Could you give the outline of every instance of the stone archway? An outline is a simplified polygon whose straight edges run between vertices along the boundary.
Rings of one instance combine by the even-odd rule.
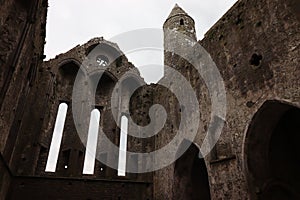
[[[197,200],[210,200],[210,189],[209,185],[207,169],[203,158],[199,158],[199,150],[197,146],[192,143],[182,156],[175,162],[174,175],[173,195],[173,199]],[[191,143],[184,139],[183,143]],[[187,144],[181,144],[182,146]]]
[[[300,140],[300,109],[296,107],[277,101],[266,101],[258,111],[253,118],[246,135],[245,152],[247,175],[250,195],[251,199],[300,199],[300,173],[299,169],[300,163],[300,147],[298,143]]]

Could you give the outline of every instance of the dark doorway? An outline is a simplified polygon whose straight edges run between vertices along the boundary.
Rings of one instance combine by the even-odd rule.
[[[251,199],[270,199],[274,200],[279,199],[300,199],[300,172],[299,168],[300,164],[300,146],[298,143],[300,140],[300,109],[286,104],[275,101],[267,101],[254,117],[247,134],[246,143],[246,152],[249,187]]]
[[[208,175],[204,159],[199,157],[199,150],[196,145],[192,143],[182,156],[176,161],[175,166],[174,175],[173,198],[174,199],[197,200],[210,200],[210,190],[209,186]],[[185,140],[180,146],[183,146],[191,143]]]

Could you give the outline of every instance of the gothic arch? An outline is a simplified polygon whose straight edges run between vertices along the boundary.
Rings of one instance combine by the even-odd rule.
[[[57,85],[56,87],[58,91],[60,91],[62,95],[64,96],[60,98],[69,99],[67,100],[71,99],[71,98],[76,77],[77,77],[78,73],[84,77],[84,73],[80,67],[80,63],[77,60],[73,59],[66,59],[58,65],[58,71],[56,77],[56,81]]]
[[[300,109],[287,103],[273,100],[270,100],[265,102],[255,114],[250,124],[246,133],[244,148],[245,170],[247,178],[249,190],[250,199],[300,199],[300,194],[298,191],[300,190],[300,173],[298,169],[300,165],[300,157],[299,159],[300,149],[298,143],[300,139]]]
[[[120,55],[123,53],[117,48],[112,46],[112,44],[108,44],[108,42],[104,41],[103,41],[100,43],[93,44],[88,47],[87,48],[85,53],[87,57],[92,51],[97,50],[102,50],[107,52],[108,53],[114,54],[116,55]]]
[[[117,81],[117,78],[111,73],[107,71],[98,71],[89,75],[89,79],[91,91],[94,95],[95,93],[95,100],[97,105],[102,102],[103,105],[104,102],[110,102],[110,99],[112,94],[113,88],[114,88]]]
[[[114,118],[112,114],[111,101],[112,93],[115,86],[117,82],[117,79],[111,72],[103,70],[97,70],[88,75],[89,81],[91,94],[96,95],[91,97],[95,99],[95,105],[91,105],[99,109],[101,115],[100,122],[100,126],[103,132],[110,141],[116,145],[118,144],[119,139],[118,128]],[[95,166],[95,170],[94,174],[98,177],[117,177],[117,172],[114,168],[107,167],[102,163],[96,160]],[[97,155],[104,158],[104,160],[116,160],[118,159],[103,147],[105,145],[101,135],[102,131],[98,139]]]
[[[200,200],[210,200],[210,189],[207,170],[204,158],[199,158],[200,151],[198,147],[193,143],[187,140],[184,140],[179,147],[178,152],[184,147],[191,144],[187,150],[183,154],[175,163],[174,172],[173,196],[173,199]]]
[[[80,64],[77,60],[71,59],[67,59],[65,60],[59,64],[58,71],[58,76],[60,79],[66,79],[72,83],[74,83],[75,79],[77,74],[80,69]],[[62,81],[64,80],[60,80]]]
[[[78,74],[80,74],[82,79],[80,80],[84,81],[84,73],[80,66],[79,61],[73,58],[69,58],[64,60],[57,65],[56,72],[56,84],[54,85],[55,95],[57,93],[56,100],[52,106],[53,113],[55,112],[61,102],[67,103],[69,107],[66,113],[65,122],[62,132],[62,136],[61,140],[60,149],[57,161],[56,175],[64,177],[67,176],[79,176],[81,173],[83,162],[83,155],[84,147],[77,133],[73,117],[73,108],[72,99],[73,87]],[[53,128],[55,119],[52,117],[52,130],[51,134],[54,134]],[[83,91],[78,91],[79,94]]]
[[[124,88],[126,88],[132,91],[133,90],[143,85],[144,82],[143,81],[141,78],[134,74],[130,74],[128,75],[119,82],[121,82],[121,86]]]
[[[120,87],[121,105],[122,106],[121,111],[124,112],[129,113],[129,109],[130,99],[133,94],[139,87],[143,85],[142,81],[137,78],[138,77],[132,76],[128,76],[126,77],[120,81]]]
[[[59,67],[63,67],[61,66],[68,64],[69,63],[73,63],[79,67],[81,65],[79,61],[75,58],[67,58],[63,60],[58,64]]]

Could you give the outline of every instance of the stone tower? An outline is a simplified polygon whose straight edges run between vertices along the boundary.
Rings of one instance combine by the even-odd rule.
[[[168,29],[176,31],[180,31],[179,32],[188,36],[196,40],[195,22],[194,21],[182,8],[177,5],[179,4],[175,4],[175,5],[165,22],[163,26],[163,30]],[[169,42],[167,41],[172,39],[173,38],[169,38],[165,36],[165,42]]]
[[[175,68],[173,65],[179,57],[170,52],[176,52],[175,54],[181,55],[186,53],[186,49],[190,47],[197,40],[196,36],[195,25],[193,18],[188,15],[182,8],[175,4],[175,5],[171,12],[164,23],[163,27],[164,35],[164,50],[165,52],[164,57],[164,61],[165,65]]]

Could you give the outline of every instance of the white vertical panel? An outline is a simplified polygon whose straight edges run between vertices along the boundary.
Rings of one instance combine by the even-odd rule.
[[[128,124],[128,119],[126,116],[122,116],[121,121],[121,125],[120,142],[119,153],[118,170],[118,176],[125,176],[126,174],[126,158],[127,146],[127,142]]]
[[[52,139],[51,143],[48,157],[45,171],[48,172],[55,172],[56,170],[57,162],[59,154],[62,138],[65,121],[68,107],[69,106],[65,103],[61,103],[59,106],[57,115],[54,128]]]
[[[100,113],[98,109],[94,109],[91,113],[91,115],[88,133],[88,138],[86,148],[85,159],[84,161],[83,174],[94,174],[95,161],[96,155],[97,146],[98,136],[99,125],[100,119]]]

